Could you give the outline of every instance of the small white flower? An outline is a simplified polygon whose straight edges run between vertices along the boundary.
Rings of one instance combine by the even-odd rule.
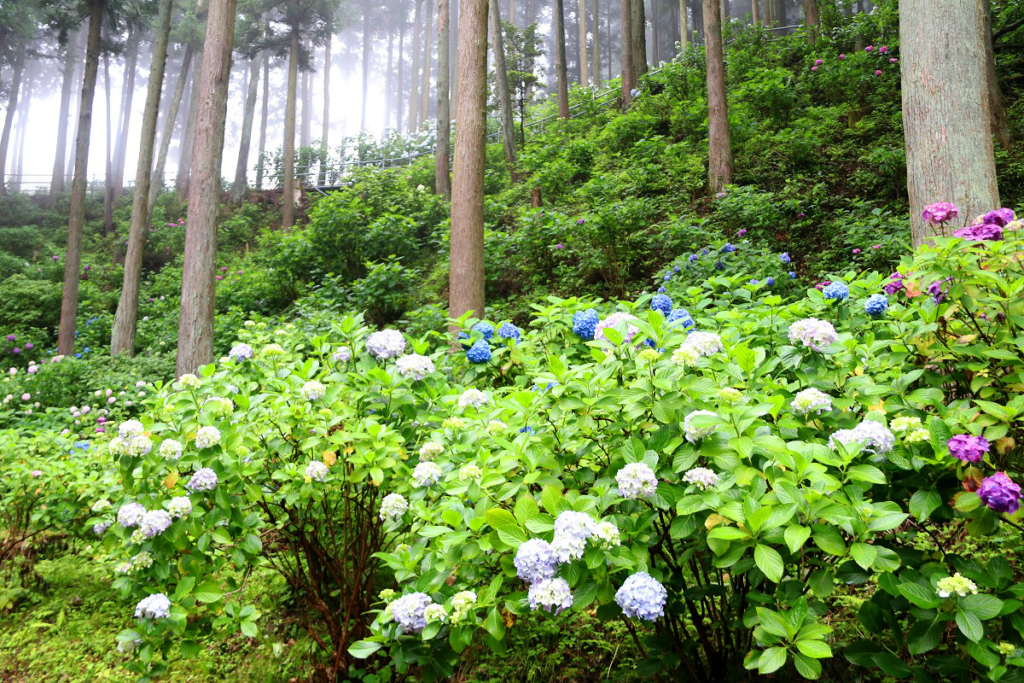
[[[300,391],[300,394],[304,400],[312,402],[318,400],[324,396],[326,392],[326,390],[323,384],[314,380],[304,384]]]
[[[184,388],[191,389],[201,388],[202,382],[195,374],[188,373],[181,376],[178,380],[179,385]]]
[[[442,473],[440,467],[435,463],[429,461],[419,463],[415,468],[412,474],[416,487],[420,488],[432,486],[438,482]]]
[[[382,502],[380,510],[380,519],[385,522],[395,520],[402,517],[408,509],[408,504],[405,498],[401,494],[393,493],[385,497]]]
[[[480,480],[482,477],[482,471],[479,466],[473,463],[468,463],[459,470],[459,479],[463,481]]]
[[[419,450],[420,459],[423,461],[432,461],[443,452],[444,446],[440,443],[432,441],[425,442]]]
[[[329,470],[327,465],[320,461],[312,461],[306,468],[304,475],[314,481],[321,482],[325,482]]]
[[[165,439],[161,444],[158,450],[158,454],[162,457],[169,460],[175,461],[179,459],[183,452],[183,447],[181,443],[173,439]]]
[[[475,408],[479,408],[485,406],[489,403],[489,397],[483,392],[474,388],[470,388],[463,392],[458,399],[458,405],[461,410],[471,406]]]

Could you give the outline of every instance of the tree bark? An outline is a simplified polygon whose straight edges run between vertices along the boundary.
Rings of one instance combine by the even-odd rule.
[[[74,353],[75,334],[80,276],[82,242],[85,214],[88,162],[93,102],[98,72],[101,44],[101,34],[105,3],[100,0],[91,0],[90,5],[89,28],[80,102],[75,153],[74,177],[72,184],[68,230],[68,236],[61,315],[58,336],[58,354],[67,356]]]
[[[104,53],[103,59],[106,125],[106,132],[104,202],[104,220],[103,235],[107,236],[113,231],[112,216],[113,208],[115,173],[115,158],[117,154],[117,145],[112,139],[111,81],[110,83],[109,54]],[[120,251],[120,245],[118,241],[115,245],[115,261],[119,261]],[[122,92],[121,100],[123,104],[124,97]]]
[[[68,39],[68,44],[65,50],[65,61],[63,69],[59,120],[56,135],[56,149],[53,170],[49,195],[46,204],[47,208],[52,209],[56,207],[58,194],[64,192],[66,187],[65,181],[68,131],[75,67],[77,59],[77,42],[78,38],[77,33]]]
[[[292,25],[291,30],[291,38],[289,54],[287,96],[286,94],[286,104],[283,158],[284,173],[282,196],[282,227],[287,230],[294,225],[295,164],[296,110],[296,104],[299,50],[299,30],[297,25]]]
[[[370,28],[370,11],[369,4],[364,4],[362,47],[362,87],[360,131],[366,131],[367,104],[369,89],[370,65],[372,57],[372,34]]]
[[[760,5],[759,7],[760,0],[751,0],[752,4],[752,22],[754,26],[760,25],[761,21],[760,14]]]
[[[903,117],[905,135],[912,237],[915,247],[923,244],[938,229],[920,217],[924,207],[932,202],[949,201],[959,207],[961,221],[1000,206],[989,117],[986,81],[985,45],[983,40],[935,40],[936,35],[980,36],[984,29],[984,21],[976,0],[951,0],[938,7],[928,0],[901,0],[900,23]]]
[[[566,39],[564,23],[564,5],[563,0],[554,0],[554,30],[556,46],[556,58],[557,90],[559,117],[566,119],[570,117],[568,88],[568,79],[566,49]]]
[[[22,191],[23,170],[28,124],[30,118],[33,89],[33,81],[30,74],[25,85],[25,95],[23,101],[19,103],[17,144],[15,149],[16,157],[13,168],[15,179],[12,184],[15,191]]]
[[[221,0],[210,3],[204,50],[205,58],[201,77],[193,156],[195,172],[189,195],[178,339],[176,376],[194,371],[213,360],[213,347],[217,217],[221,186],[221,164],[232,49],[235,25],[236,0]]]
[[[10,138],[14,120],[18,107],[18,102],[24,70],[24,58],[22,50],[18,50],[16,54],[13,69],[13,74],[4,122],[2,134],[0,134],[0,195],[7,196],[8,192],[6,183],[7,159],[10,143]]]
[[[118,141],[115,147],[115,173],[112,200],[116,201],[123,193],[126,162],[126,155],[129,139],[131,117],[138,61],[139,45],[141,38],[136,31],[129,38],[129,46],[125,61],[126,78],[118,127]]]
[[[409,111],[408,132],[412,133],[417,129],[419,118],[419,87],[420,69],[419,62],[421,54],[420,45],[420,33],[422,18],[422,6],[423,0],[415,0],[414,22],[412,28],[412,65],[409,102],[410,101]]]
[[[490,0],[490,17],[497,96],[499,101],[502,130],[503,145],[512,181],[517,182],[516,161],[516,138],[511,97],[501,24],[500,10],[498,0]]]
[[[264,155],[266,151],[267,123],[269,112],[269,78],[270,56],[267,54],[263,64],[263,93],[259,142],[256,187],[262,190],[265,171]]]
[[[598,88],[602,85],[601,70],[600,29],[600,0],[592,0],[593,14],[593,35],[592,58],[592,84]]]
[[[396,102],[396,124],[395,129],[398,133],[407,129],[404,125],[405,102],[404,91],[405,84],[404,69],[404,49],[405,45],[404,40],[405,36],[404,29],[404,21],[399,24],[398,56],[397,73],[397,86],[394,93]]]
[[[324,69],[323,102],[319,163],[319,174],[318,181],[320,186],[325,186],[327,178],[327,169],[329,142],[330,120],[330,84],[332,37],[330,32],[326,39],[324,54]]]
[[[450,154],[451,119],[450,94],[450,9],[449,0],[438,0],[438,64],[437,87],[437,135],[435,179],[436,193],[446,199],[451,201]]]
[[[647,74],[648,68],[646,32],[646,19],[644,5],[644,0],[631,0],[631,17],[630,26],[632,34],[632,53],[634,88],[638,82],[641,75]]]
[[[807,30],[807,42],[811,44],[815,43],[817,39],[818,29],[820,22],[820,12],[817,4],[817,0],[804,0],[805,22]]]
[[[262,52],[250,60],[243,122],[240,139],[240,148],[236,164],[235,175],[231,195],[233,202],[240,202],[247,188],[247,173],[256,104],[259,94],[259,82]]]
[[[484,176],[486,157],[487,40],[488,30],[488,0],[461,0],[459,48],[457,63],[458,96],[457,105],[457,120],[451,225],[449,315],[455,319],[470,311],[477,317],[483,317],[485,304],[483,232],[484,210]]]
[[[679,14],[680,18],[679,23],[681,53],[683,54],[687,51],[689,38],[687,3],[687,0],[679,0]]]
[[[588,65],[587,26],[587,17],[586,0],[579,0],[578,5],[578,31],[580,75],[580,84],[587,88],[590,84],[590,77]]]
[[[152,50],[152,56],[136,174],[130,227],[124,267],[123,285],[112,328],[111,355],[134,354],[142,264],[149,215],[148,206],[149,187],[158,117],[167,56],[173,0],[160,0]]]
[[[312,108],[311,87],[310,83],[311,77],[311,70],[305,70],[302,75],[302,113],[300,133],[300,148],[308,148],[311,142],[312,116]],[[309,170],[307,167],[306,171],[308,175]],[[312,48],[310,52],[312,55]]]
[[[188,79],[193,57],[194,46],[188,45],[185,49],[175,90],[170,103],[170,109],[166,117],[159,150],[149,186],[149,190],[147,202],[148,216],[147,224],[151,223],[156,202],[163,185],[165,167],[170,147],[173,137],[186,83]]]
[[[188,116],[180,147],[176,184],[177,193],[182,197],[188,196],[192,162],[192,155],[194,147],[194,138],[198,105],[198,91],[199,79],[203,68],[204,54],[200,49],[194,56],[195,66],[190,91]]]
[[[985,53],[986,79],[992,132],[1003,149],[1009,149],[1013,142],[1012,132],[1006,108],[1006,101],[998,79],[994,55],[990,0],[979,0],[979,6],[984,24],[983,33],[985,44]]]
[[[620,0],[621,11],[620,15],[621,55],[621,69],[622,97],[624,106],[628,107],[631,102],[635,82],[634,77],[632,36],[633,32],[630,25],[632,0]]]
[[[725,81],[722,26],[720,16],[720,6],[718,0],[703,0],[704,28],[706,51],[707,86],[709,115],[709,189],[711,193],[720,193],[731,180],[732,166],[733,162],[728,117],[728,110]]]
[[[426,23],[424,29],[424,49],[423,78],[421,95],[420,128],[429,118],[429,105],[430,81],[432,62],[432,36],[431,31],[433,15],[433,4],[430,0],[426,0]]]

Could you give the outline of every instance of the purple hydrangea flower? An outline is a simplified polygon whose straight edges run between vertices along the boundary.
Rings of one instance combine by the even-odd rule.
[[[169,513],[163,510],[153,510],[146,513],[141,522],[140,528],[143,534],[147,538],[152,538],[160,534],[168,528],[173,521]]]
[[[788,252],[785,252],[780,255],[780,261],[785,264],[789,264],[792,260]]]
[[[129,503],[124,505],[119,509],[117,517],[118,524],[125,528],[132,528],[138,525],[143,519],[146,513],[145,507],[138,503]]]
[[[954,232],[954,237],[961,238],[970,241],[998,241],[1003,239],[1003,227],[993,223],[983,224],[962,228]]]
[[[213,490],[218,485],[218,479],[216,474],[211,468],[202,468],[195,472],[184,488],[194,492],[209,491]]]
[[[948,440],[947,445],[952,456],[964,462],[971,463],[978,463],[982,462],[990,447],[989,441],[983,437],[961,434],[954,436]]]
[[[596,325],[594,335],[594,339],[598,341],[608,341],[604,333],[604,330],[611,327],[615,327],[621,322],[626,322],[626,335],[622,342],[628,344],[639,332],[639,328],[629,323],[637,318],[630,314],[622,312],[616,312]]]
[[[518,577],[530,584],[554,577],[558,563],[552,547],[547,541],[540,539],[532,539],[521,544],[517,550],[514,561]]]
[[[415,592],[398,598],[390,605],[392,615],[403,632],[417,633],[423,630],[427,623],[425,611],[433,602],[429,596],[421,592]]]
[[[890,282],[885,285],[883,289],[887,295],[892,296],[905,288],[903,281],[904,276],[898,272],[893,272],[890,277]]]
[[[632,618],[636,617],[650,621],[654,621],[663,616],[668,592],[662,584],[645,572],[639,572],[628,577],[620,589],[616,592],[615,599],[627,617]]]
[[[1015,483],[1003,472],[999,472],[984,479],[978,491],[979,497],[989,508],[998,513],[1013,514],[1020,508],[1022,494],[1021,487]]]
[[[922,218],[926,221],[935,225],[940,225],[958,217],[958,208],[954,204],[947,202],[939,202],[927,205],[922,213]]]
[[[253,357],[254,353],[253,349],[248,344],[240,343],[232,348],[229,353],[229,358],[239,363]]]

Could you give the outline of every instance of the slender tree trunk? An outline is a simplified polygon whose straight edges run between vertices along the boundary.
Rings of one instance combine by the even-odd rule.
[[[265,165],[264,158],[266,151],[266,145],[269,110],[269,77],[270,57],[268,54],[264,60],[263,69],[263,96],[261,112],[261,119],[258,154],[257,175],[256,187],[262,190],[265,171]]]
[[[115,158],[117,154],[117,144],[112,138],[111,81],[110,83],[109,55],[105,53],[103,57],[103,63],[105,95],[106,132],[104,203],[104,219],[103,236],[109,236],[113,230],[112,218],[114,194],[115,170]],[[120,254],[120,242],[115,247],[115,261],[119,260]],[[123,112],[119,115],[123,118]],[[124,98],[122,93],[122,104]]]
[[[404,71],[404,21],[399,24],[399,47],[397,71],[397,87],[395,88],[396,110],[396,123],[395,130],[399,133],[404,130],[408,130],[404,125],[405,104],[404,89],[405,84]]]
[[[639,77],[648,72],[648,66],[646,36],[646,19],[644,5],[644,0],[631,0],[631,17],[630,26],[632,33],[632,38],[634,78],[634,83],[639,83]]]
[[[652,47],[652,57],[650,61],[657,65],[661,59],[661,52],[659,36],[658,4],[658,0],[650,0],[651,4],[652,15],[651,28],[650,32]]]
[[[159,150],[149,186],[147,202],[148,216],[147,225],[151,223],[154,210],[159,193],[163,189],[164,173],[169,150],[173,137],[186,83],[189,78],[189,72],[192,62],[194,49],[192,45],[188,45],[184,52],[178,78],[170,104],[170,109],[166,117]]]
[[[506,158],[513,183],[517,181],[516,160],[516,137],[510,88],[508,81],[508,72],[506,63],[499,5],[498,0],[490,0],[490,19],[494,61],[496,87],[500,110],[503,144]]]
[[[194,145],[194,138],[199,97],[198,92],[199,79],[203,69],[204,53],[200,50],[194,57],[195,65],[191,87],[188,117],[180,148],[180,154],[176,184],[177,191],[182,198],[188,196]]]
[[[308,148],[311,142],[312,117],[311,78],[311,70],[305,70],[302,75],[302,114],[300,134],[300,148]]]
[[[327,178],[327,169],[329,142],[330,118],[330,83],[332,36],[328,34],[325,45],[324,58],[323,108],[322,113],[319,165],[319,176],[318,181],[320,186],[325,186]],[[384,98],[387,99],[387,93]]]
[[[77,43],[78,37],[77,33],[68,39],[68,44],[65,50],[65,60],[63,70],[59,120],[56,132],[56,149],[49,196],[46,204],[47,208],[52,209],[56,207],[58,194],[64,192],[66,187],[65,181],[67,148],[67,139],[72,93],[72,87],[77,59]]]
[[[449,299],[450,317],[457,318],[468,312],[478,317],[484,317],[485,293],[483,234],[484,208],[484,178],[486,155],[487,46],[488,24],[488,0],[461,0],[460,32],[457,71],[458,88],[456,141],[451,214],[451,238]]]
[[[74,110],[69,120],[68,135],[70,141],[77,133],[79,120],[81,113],[81,101],[80,97],[85,69],[84,58],[76,60],[72,89],[72,103]],[[69,187],[73,179],[76,145],[69,145],[65,162],[65,186]],[[87,30],[79,30],[76,35],[76,54],[84,55],[87,42]]]
[[[395,86],[394,61],[394,29],[389,26],[388,33],[387,65],[385,75],[385,83],[386,91],[384,99],[384,113],[382,131],[381,130],[382,138],[386,136],[387,132],[391,127],[392,116],[394,101],[394,94],[396,90],[400,90],[401,85]]]
[[[722,26],[720,18],[720,6],[717,0],[704,0],[704,28],[706,51],[707,84],[709,115],[709,189],[711,193],[721,192],[727,184],[731,182],[732,158],[725,79]]]
[[[688,48],[689,36],[687,4],[687,0],[679,0],[679,23],[680,41],[681,53],[685,54]]]
[[[426,21],[424,29],[424,46],[423,79],[421,94],[420,127],[429,119],[430,87],[430,82],[432,62],[432,35],[431,31],[433,15],[433,2],[430,0],[426,0]]]
[[[751,0],[752,4],[751,6],[752,12],[752,22],[754,26],[760,25],[761,21],[760,14],[760,0]]]
[[[370,11],[368,3],[364,8],[363,23],[362,48],[362,93],[360,127],[360,131],[365,131],[366,127],[367,105],[368,101],[369,89],[370,67],[372,56],[372,35],[370,27]]]
[[[580,84],[587,88],[590,84],[590,78],[588,65],[587,26],[587,15],[586,0],[579,0],[578,5],[578,30],[580,77]]]
[[[983,35],[985,42],[985,54],[986,76],[992,132],[1003,149],[1009,149],[1013,142],[1012,132],[1006,108],[1006,101],[997,76],[994,56],[990,0],[979,0],[979,8],[982,14],[984,24]]]
[[[554,0],[554,36],[556,44],[556,64],[559,116],[564,119],[568,119],[570,115],[568,89],[568,79],[566,49],[566,39],[564,23],[564,11],[563,0]]]
[[[900,8],[900,27],[903,115],[906,144],[911,227],[914,245],[919,246],[935,233],[936,227],[924,221],[921,215],[925,205],[941,201],[952,202],[966,219],[997,207],[999,203],[986,81],[985,40],[935,40],[935,35],[980,36],[984,29],[984,19],[975,0],[951,0],[938,7],[928,0],[902,0]]]
[[[125,91],[123,97],[123,108],[120,116],[119,129],[119,140],[115,148],[115,174],[112,199],[116,201],[121,196],[124,186],[127,147],[129,143],[129,136],[136,76],[138,64],[139,45],[141,38],[136,32],[133,38],[129,36],[129,46],[125,62],[126,76]]]
[[[449,0],[438,0],[438,64],[437,87],[437,136],[435,185],[437,194],[451,201],[451,186],[449,156],[450,152],[451,119],[450,102],[450,11]]]
[[[820,20],[820,12],[817,4],[817,0],[804,0],[805,21],[807,30],[807,42],[813,44],[816,42]]]
[[[631,10],[632,6],[632,0],[620,0],[621,12],[620,16],[621,56],[621,69],[622,97],[624,106],[628,107],[631,102],[635,82],[634,78],[632,37],[633,33],[630,23],[632,16]]]
[[[237,159],[234,180],[231,194],[233,202],[240,202],[247,188],[247,173],[256,105],[259,95],[259,81],[262,53],[250,59],[247,89],[243,122],[241,133],[239,154]]]
[[[178,336],[179,340],[176,371],[177,376],[194,371],[213,360],[213,347],[217,217],[221,186],[221,163],[236,9],[236,0],[221,0],[210,3],[204,51],[205,56],[199,93],[199,106],[194,145],[195,178],[190,186]],[[293,48],[297,42],[297,35],[293,40]]]
[[[67,356],[73,354],[74,349],[81,262],[81,256],[87,185],[88,160],[93,102],[98,72],[101,44],[101,34],[105,3],[100,0],[92,0],[90,7],[89,27],[78,121],[78,129],[76,141],[74,178],[72,184],[62,305],[58,339],[58,354]]]
[[[124,267],[123,284],[112,330],[111,355],[134,354],[135,339],[138,311],[139,288],[149,212],[148,207],[149,185],[163,82],[165,73],[173,0],[160,0],[152,50],[152,56],[145,108],[143,116],[140,147],[136,173],[130,229]]]
[[[408,132],[412,133],[417,129],[419,118],[419,87],[420,69],[419,62],[421,54],[420,45],[420,32],[422,21],[422,6],[423,0],[415,0],[415,7],[412,42],[412,66],[410,90],[410,98]]]
[[[24,59],[23,52],[19,50],[16,54],[13,69],[13,76],[2,133],[0,137],[0,195],[7,196],[8,192],[6,183],[7,161],[13,124],[18,107],[18,102],[24,70]]]
[[[289,56],[285,122],[283,159],[284,169],[282,204],[282,227],[287,230],[294,225],[295,164],[296,102],[298,73],[299,39],[298,26],[291,26],[291,42]]]
[[[600,27],[600,0],[592,0],[593,14],[593,35],[592,58],[592,81],[594,86],[599,88],[602,84],[601,72]]]
[[[28,124],[30,118],[33,89],[33,81],[30,75],[26,80],[24,100],[19,103],[18,124],[18,140],[16,148],[16,160],[13,168],[15,179],[13,186],[15,190],[20,192],[22,188],[23,170]]]

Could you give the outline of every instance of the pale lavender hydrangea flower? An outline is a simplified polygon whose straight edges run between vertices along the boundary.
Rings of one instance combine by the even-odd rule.
[[[643,463],[629,463],[619,470],[615,477],[618,485],[619,495],[626,499],[649,498],[655,494],[657,487],[657,478],[653,470],[647,465]]]
[[[620,589],[616,592],[615,599],[627,617],[632,618],[636,617],[650,621],[654,621],[663,616],[668,592],[662,584],[645,572],[639,572],[628,577]]]
[[[126,503],[119,509],[117,517],[118,524],[125,528],[135,528],[142,520],[146,513],[145,507],[138,503]]]
[[[543,609],[556,615],[572,606],[573,600],[569,585],[564,578],[552,578],[534,583],[529,589],[528,598],[532,610]]]
[[[148,596],[139,602],[135,610],[135,617],[140,618],[157,620],[169,617],[171,604],[166,595],[161,593]]]
[[[98,536],[102,536],[109,528],[111,526],[111,522],[101,522],[93,525],[93,530],[94,534]]]
[[[366,348],[369,353],[379,360],[385,360],[398,357],[403,354],[406,346],[406,341],[404,337],[399,331],[389,329],[373,333],[366,339]]]
[[[630,343],[635,336],[639,333],[639,328],[629,323],[637,319],[634,315],[622,312],[617,312],[612,314],[597,324],[594,335],[594,341],[609,341],[603,331],[608,328],[614,328],[621,322],[626,322],[626,334],[622,341],[626,344]]]
[[[380,519],[386,522],[395,520],[400,518],[404,515],[408,508],[408,504],[405,498],[401,494],[393,493],[385,497],[382,502],[379,513]]]
[[[580,559],[584,553],[586,541],[595,533],[596,524],[591,516],[585,513],[568,510],[560,513],[554,524],[554,536],[552,547],[559,562],[567,562],[573,559]]]
[[[427,623],[426,610],[433,602],[429,596],[421,592],[416,592],[400,597],[390,604],[392,616],[399,625],[402,632],[417,633],[423,630]]]
[[[415,468],[412,474],[416,487],[420,488],[432,486],[438,482],[442,473],[440,468],[436,463],[429,461],[424,462],[420,462]]]
[[[833,325],[827,322],[813,318],[807,318],[792,324],[789,329],[789,340],[794,343],[798,341],[806,347],[819,352],[825,349],[837,340],[837,333]]]
[[[346,346],[342,346],[337,348],[334,352],[331,358],[336,362],[348,362],[351,358],[352,353],[350,348]]]
[[[228,354],[229,358],[237,363],[240,363],[253,357],[254,353],[252,347],[244,343],[240,343],[231,348]]]
[[[202,468],[195,472],[184,488],[194,492],[212,491],[218,483],[218,479],[216,474],[211,468]]]
[[[685,482],[696,485],[703,490],[707,490],[717,485],[719,481],[718,474],[708,468],[698,467],[687,471],[683,478]]]
[[[552,578],[555,574],[558,562],[551,545],[543,539],[530,539],[520,545],[516,553],[513,563],[517,570],[518,577],[528,583],[533,583]]]
[[[324,463],[320,461],[312,461],[307,466],[305,472],[305,476],[314,481],[321,482],[325,482],[328,472],[328,466]]]
[[[140,529],[146,538],[153,538],[162,533],[169,527],[172,522],[170,514],[163,510],[151,510],[146,513],[141,522]]]
[[[323,384],[318,381],[314,380],[305,383],[300,390],[300,394],[305,401],[312,402],[324,397],[326,390]]]

